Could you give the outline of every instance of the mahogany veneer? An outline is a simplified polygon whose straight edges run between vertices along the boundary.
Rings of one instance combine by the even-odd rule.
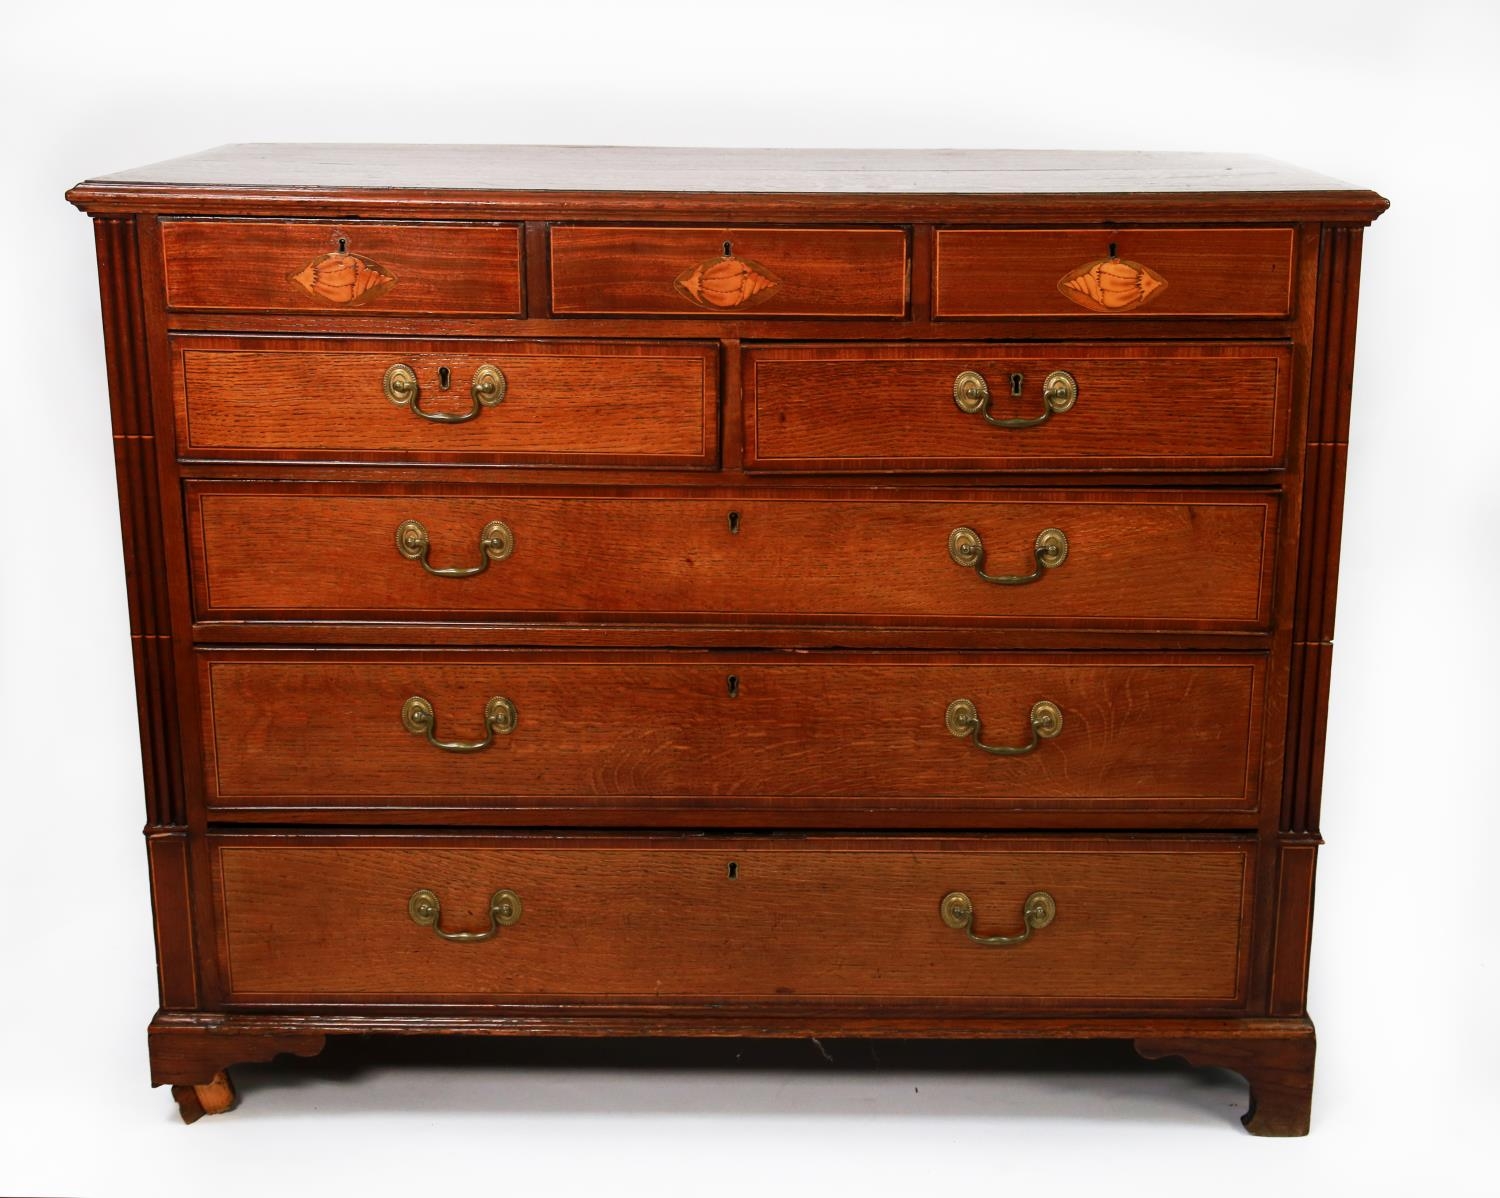
[[[1238,1069],[1250,1082],[1252,1133],[1306,1133],[1315,1047],[1305,1001],[1361,232],[1386,206],[1380,196],[1275,163],[1219,156],[917,151],[717,151],[502,147],[237,146],[87,182],[69,194],[95,221],[143,744],[161,1008],[149,1028],[153,1084],[169,1084],[188,1122],[234,1105],[229,1065],[319,1051],[329,1033],[1133,1038],[1140,1052]]]

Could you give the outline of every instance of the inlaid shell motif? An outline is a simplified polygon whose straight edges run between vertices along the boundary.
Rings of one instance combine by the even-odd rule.
[[[357,305],[387,291],[396,283],[396,278],[371,259],[345,252],[327,253],[312,261],[299,272],[290,276],[291,280],[315,297],[343,305]]]
[[[674,283],[679,292],[700,306],[723,309],[748,306],[765,301],[781,282],[757,263],[730,255],[703,262],[678,276]]]
[[[1100,313],[1118,313],[1131,310],[1144,304],[1167,286],[1166,280],[1148,267],[1136,262],[1118,258],[1103,258],[1076,268],[1059,281],[1058,288],[1063,295],[1088,310]]]

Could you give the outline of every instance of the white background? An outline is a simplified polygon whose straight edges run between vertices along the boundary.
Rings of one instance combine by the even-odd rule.
[[[0,725],[4,823],[0,835],[0,1192],[14,1194],[508,1193],[1089,1193],[1496,1193],[1488,1150],[1496,1119],[1496,677],[1500,277],[1496,120],[1500,23],[1494,3],[1151,0],[887,3],[442,3],[13,3],[0,14],[0,114],[4,135],[0,420]],[[244,1070],[244,1106],[185,1129],[165,1091],[148,1090],[144,1029],[155,1003],[133,691],[90,226],[61,196],[78,179],[229,142],[260,140],[533,142],[716,145],[984,146],[1245,151],[1270,154],[1382,191],[1394,205],[1367,235],[1327,772],[1311,1008],[1321,1032],[1313,1136],[1303,1141],[1252,1140],[1234,1122],[1244,1090],[1232,1076],[1157,1070],[1128,1074],[846,1072],[815,1068],[703,1071],[399,1066],[355,1075]]]

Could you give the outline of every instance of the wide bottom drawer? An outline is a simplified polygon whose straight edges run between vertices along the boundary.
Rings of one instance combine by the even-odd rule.
[[[225,835],[210,838],[224,1001],[231,1005],[313,1004],[498,1005],[557,1000],[608,1004],[840,1003],[846,1006],[921,1001],[996,1008],[1243,1007],[1245,992],[1254,841],[1236,837],[632,837],[579,834],[564,836]]]

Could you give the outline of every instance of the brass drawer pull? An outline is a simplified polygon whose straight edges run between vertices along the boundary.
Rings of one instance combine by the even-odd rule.
[[[978,371],[964,370],[955,377],[953,388],[954,403],[965,413],[978,413],[986,423],[996,427],[1012,429],[1035,427],[1048,421],[1054,414],[1068,411],[1075,405],[1078,395],[1078,384],[1068,371],[1054,370],[1045,377],[1043,385],[1043,410],[1041,415],[1028,418],[997,418],[990,413],[992,395],[987,380]],[[1016,374],[1017,386],[1022,376]]]
[[[403,362],[388,367],[383,380],[383,390],[386,397],[396,405],[410,408],[413,413],[426,420],[437,423],[454,424],[470,421],[479,416],[483,408],[496,406],[505,398],[506,380],[499,368],[489,364],[481,365],[475,372],[470,386],[471,407],[469,411],[458,413],[443,413],[424,410],[420,405],[420,388],[415,371]]]
[[[1026,575],[990,575],[983,570],[985,551],[980,535],[971,528],[962,525],[951,532],[948,544],[950,556],[957,565],[972,569],[983,581],[1006,586],[1027,584],[1040,580],[1045,571],[1061,566],[1068,556],[1069,546],[1066,536],[1059,528],[1047,528],[1037,535],[1034,545],[1035,568]]]
[[[487,523],[482,530],[480,538],[481,560],[479,565],[471,567],[433,567],[429,560],[430,540],[426,529],[418,520],[408,520],[401,522],[396,531],[396,545],[403,558],[420,561],[427,573],[446,578],[467,578],[483,573],[493,561],[504,561],[514,551],[514,536],[508,525],[498,520]]]
[[[1017,756],[1032,753],[1038,746],[1041,740],[1056,737],[1062,729],[1063,717],[1059,706],[1047,700],[1039,700],[1031,707],[1030,718],[1031,741],[1027,744],[1019,746],[992,745],[981,742],[982,729],[976,707],[970,699],[960,698],[950,703],[946,711],[945,723],[948,730],[954,737],[972,739],[974,745],[989,754],[1000,756]]]
[[[487,704],[484,712],[486,735],[481,741],[446,741],[438,739],[435,729],[436,719],[432,703],[420,696],[412,696],[404,703],[401,714],[402,725],[413,735],[424,735],[430,744],[447,752],[460,753],[478,752],[490,747],[496,734],[509,735],[517,726],[518,714],[515,706],[507,697],[493,696]]]
[[[997,935],[982,936],[975,933],[973,926],[975,915],[972,900],[965,892],[955,891],[944,896],[940,904],[940,915],[944,924],[951,928],[965,932],[970,940],[983,946],[1009,947],[1019,945],[1030,939],[1034,931],[1047,926],[1054,920],[1056,913],[1056,902],[1048,892],[1038,891],[1029,895],[1023,905],[1024,931],[1014,936]]]
[[[430,927],[436,935],[447,941],[459,943],[480,943],[494,938],[502,927],[508,927],[518,922],[522,914],[522,903],[517,894],[508,888],[495,891],[489,906],[490,928],[481,932],[447,932],[440,927],[441,907],[437,895],[430,889],[422,888],[412,893],[408,905],[408,913],[413,922],[423,927]]]

